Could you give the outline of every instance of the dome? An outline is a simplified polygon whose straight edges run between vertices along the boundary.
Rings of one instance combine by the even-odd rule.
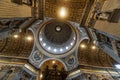
[[[40,44],[44,50],[50,53],[55,54],[62,54],[67,52],[72,49],[72,48],[74,45],[76,41],[76,33],[72,25],[71,25],[67,22],[63,22],[56,20],[50,20],[52,21],[48,21],[46,24],[42,25],[42,27],[39,33],[39,40]]]

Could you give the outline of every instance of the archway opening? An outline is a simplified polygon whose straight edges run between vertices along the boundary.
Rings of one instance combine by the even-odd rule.
[[[64,64],[57,60],[53,59],[49,60],[46,61],[42,64],[41,69],[39,73],[39,77],[40,79],[38,80],[66,80],[68,74],[66,70],[65,71],[65,67]]]
[[[47,66],[50,68],[48,69],[52,69],[54,65],[57,65],[57,69],[60,70],[63,68],[65,69],[65,68],[64,64],[57,60],[54,59],[48,60],[43,63],[40,69],[41,69],[42,72],[46,67]]]

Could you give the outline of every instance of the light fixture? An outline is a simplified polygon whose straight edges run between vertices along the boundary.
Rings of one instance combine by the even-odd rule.
[[[75,36],[73,39],[75,40]]]
[[[70,43],[71,47],[73,44],[74,43]]]
[[[86,45],[85,44],[81,44],[80,47],[82,48],[86,48]]]
[[[68,47],[65,48],[68,49]]]
[[[96,41],[94,39],[93,44],[96,44]]]
[[[33,39],[31,36],[27,36],[26,38],[29,42],[30,41]]]
[[[41,73],[40,76],[41,80],[43,77],[43,75]]]
[[[51,47],[48,47],[48,50],[51,50]]]
[[[54,49],[54,52],[57,52],[57,49]]]
[[[12,37],[16,38],[20,37],[16,34]]]
[[[44,39],[40,38],[40,42],[41,41]]]
[[[119,69],[120,69],[120,64],[116,64],[115,67]]]
[[[90,47],[94,50],[95,48],[96,50],[96,46],[95,46]]]
[[[61,53],[63,50],[64,49],[60,49]]]
[[[55,64],[57,62],[54,60],[53,59],[52,64]]]
[[[67,12],[65,7],[61,7],[59,13],[59,15],[61,18],[65,18],[67,16]]]
[[[43,46],[46,46],[46,43],[43,43]]]

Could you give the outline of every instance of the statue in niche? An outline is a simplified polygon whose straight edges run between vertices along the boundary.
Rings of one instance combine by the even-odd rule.
[[[49,76],[50,73],[48,72],[50,72],[48,64],[43,72],[42,71],[43,76],[42,80],[49,80],[48,76]]]
[[[60,74],[61,74],[61,78],[63,79],[60,80],[65,80],[67,78],[67,74],[69,74],[64,70],[66,69],[62,68]]]

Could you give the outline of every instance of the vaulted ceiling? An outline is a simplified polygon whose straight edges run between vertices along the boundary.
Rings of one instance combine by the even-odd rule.
[[[85,8],[87,4],[88,0],[51,0],[53,1],[49,0],[46,0],[45,7],[45,16],[50,17],[56,17],[57,16],[57,12],[60,6],[61,8],[62,6],[68,8],[68,13],[69,11],[68,15],[68,17],[69,15],[68,20],[73,21],[80,23],[81,20],[83,16],[85,9]]]
[[[11,37],[1,40],[0,41],[0,57],[3,57],[1,56],[6,57],[15,58],[13,57],[18,58],[28,59],[29,56],[32,50],[34,43],[33,44],[34,40],[29,41],[25,38],[28,36],[32,36],[33,39],[33,34],[30,32],[26,32],[28,33],[21,33],[17,34],[20,36],[16,38],[17,37],[13,37],[16,35],[13,36],[9,36]]]
[[[82,21],[83,17],[89,18],[88,17],[89,13],[90,12],[86,13],[85,13],[88,6],[89,10],[90,5],[88,4],[89,2],[89,0],[64,0],[65,1],[61,0],[46,0],[45,3],[45,16],[48,17],[56,18],[57,16],[57,10],[58,10],[60,6],[65,6],[67,9],[68,7],[69,17],[66,19],[72,21],[79,23]],[[22,58],[28,58],[32,49],[33,45],[33,43],[34,41],[29,42],[25,41],[24,37],[27,36],[25,33],[19,33],[20,37],[18,39],[14,39],[14,37],[12,37],[12,36],[6,39],[2,40],[0,40],[0,56],[19,57]],[[111,58],[102,51],[98,49],[93,51],[92,51],[88,45],[89,48],[88,48],[84,50],[83,50],[79,48],[78,56],[79,62],[80,64],[87,65],[102,66],[104,65],[105,67],[109,67],[113,66],[111,65],[113,61]],[[1,25],[0,28],[4,28],[6,26]],[[33,34],[29,33],[27,33],[31,35]],[[105,0],[101,0],[99,1],[103,1]],[[17,23],[17,22],[16,20],[16,25]],[[20,22],[18,22],[18,23],[22,23]],[[6,23],[5,25],[7,25]],[[91,1],[93,0],[90,0]]]
[[[63,6],[67,8],[69,13],[68,12],[68,16],[67,20],[79,23],[81,23],[82,19],[84,22],[84,19],[82,18],[86,18],[85,21],[86,23],[86,20],[89,20],[90,15],[86,10],[90,9],[92,10],[91,6],[89,4],[90,2],[88,1],[95,1],[93,0],[63,0],[65,1],[61,0],[46,0],[45,3],[45,17],[49,17],[56,18],[57,16],[57,12],[59,9],[59,7]],[[24,37],[28,35],[24,33],[20,33],[19,35],[20,35],[18,39],[16,39],[12,36],[9,37],[9,38],[2,40],[0,40],[0,56],[13,57],[24,58],[28,58],[31,52],[33,47],[34,41],[30,41],[30,42],[25,41]],[[81,49],[79,46],[78,55],[78,59],[80,64],[83,65],[92,65],[102,67],[112,67],[113,60],[104,52],[99,49],[93,50],[92,51],[89,45],[87,49]],[[4,22],[0,23],[0,28],[11,28],[9,27],[8,26],[10,22],[5,20],[6,22],[2,21]],[[14,21],[11,23],[18,25],[17,28],[19,25],[19,23],[22,23],[27,19],[24,19],[20,22],[18,19],[18,24],[16,19],[15,24]],[[106,0],[98,0],[102,2]],[[15,16],[13,14],[12,16],[12,18],[17,16]],[[28,33],[29,36],[29,34],[33,36],[31,33]],[[4,26],[2,25],[3,23],[5,24]],[[30,15],[30,10],[29,13]],[[7,15],[10,16],[11,16],[11,15]],[[17,15],[17,13],[15,14]],[[87,16],[88,14],[89,16]],[[27,15],[26,17],[28,17]],[[88,25],[88,22],[87,23]]]

